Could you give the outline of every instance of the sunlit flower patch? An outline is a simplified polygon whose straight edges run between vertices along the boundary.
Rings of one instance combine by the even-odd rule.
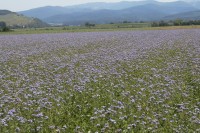
[[[200,30],[189,30],[141,31],[100,32],[78,33],[41,34],[25,35],[0,35],[0,132],[89,132],[120,132],[200,132]]]

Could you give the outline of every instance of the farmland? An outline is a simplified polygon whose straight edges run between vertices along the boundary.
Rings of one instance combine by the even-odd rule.
[[[33,34],[54,33],[64,33],[83,32],[97,32],[116,31],[126,31],[151,30],[165,30],[184,29],[200,29],[200,26],[198,25],[180,26],[173,26],[155,27],[151,27],[151,24],[149,23],[120,23],[118,24],[100,24],[93,26],[95,27],[77,26],[60,26],[56,27],[50,26],[52,27],[38,28],[26,28],[12,29],[8,32],[0,32],[0,35],[9,34]]]
[[[177,29],[175,30],[153,30],[131,31],[114,31],[65,33],[6,35],[0,34],[0,132],[78,132],[88,133],[99,132],[117,133],[126,132],[186,132],[200,132],[200,37],[200,29]]]

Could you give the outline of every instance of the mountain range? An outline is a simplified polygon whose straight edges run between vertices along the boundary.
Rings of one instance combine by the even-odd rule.
[[[102,2],[90,3],[83,4],[71,6],[49,6],[37,8],[19,12],[21,14],[26,16],[38,18],[48,23],[58,24],[75,25],[80,25],[86,22],[101,24],[113,22],[132,21],[150,21],[165,20],[178,19],[176,18],[185,19],[196,19],[200,18],[200,2],[196,0],[185,1],[167,2],[160,2],[152,0],[147,0],[145,1],[125,1],[114,3],[106,3]],[[190,17],[186,17],[191,15],[189,14],[193,15]]]

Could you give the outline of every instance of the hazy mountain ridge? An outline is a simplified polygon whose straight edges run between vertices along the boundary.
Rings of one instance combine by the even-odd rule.
[[[99,2],[95,2],[83,4],[72,6],[66,6],[66,8],[79,8],[86,9],[90,8],[88,9],[99,10],[103,9],[114,10],[120,10],[132,7],[143,5],[153,3],[158,3],[157,1],[151,0],[152,1],[147,0],[145,1],[124,1],[113,3]]]
[[[196,11],[185,12],[183,13],[175,14],[168,16],[165,17],[165,20],[174,19],[190,20],[200,20],[200,10],[198,10]]]
[[[31,9],[26,11],[18,12],[21,14],[31,17],[35,17],[41,19],[42,19],[56,15],[63,14],[71,13],[80,12],[89,12],[93,10],[91,9],[85,9],[79,8],[81,9],[70,8],[55,6],[44,6],[46,7],[42,7]]]
[[[136,1],[130,2],[126,1],[114,3],[106,3],[102,2],[82,4],[73,6],[60,7],[52,6],[42,7],[20,12],[20,13],[28,16],[35,17],[39,18],[46,22],[51,23],[64,23],[68,25],[77,25],[85,23],[85,22],[102,23],[117,22],[126,20],[129,21],[151,21],[165,19],[167,15],[169,18],[171,15],[180,14],[186,12],[194,11],[200,9],[200,6],[196,5],[194,1],[192,2],[177,1],[175,2],[158,2],[153,0],[151,1]],[[200,1],[199,4],[200,5]]]
[[[57,6],[50,6],[40,7],[24,11],[19,12],[20,14],[24,14],[24,15],[33,17],[42,18],[40,19],[45,18],[55,15],[67,13],[81,12],[87,10],[91,11],[98,10],[106,9],[111,10],[119,10],[128,8],[136,6],[138,6],[151,3],[159,3],[156,1],[150,1],[146,0],[148,1],[135,1],[131,2],[129,1],[125,1],[114,3],[96,2],[89,3],[77,5],[71,6],[63,6],[65,7]]]

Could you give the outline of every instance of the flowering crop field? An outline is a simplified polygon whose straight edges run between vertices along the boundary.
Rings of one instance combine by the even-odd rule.
[[[0,35],[0,133],[25,133],[30,132],[34,133],[39,132],[44,133],[69,132],[86,133],[117,133],[171,132],[200,132],[200,29],[183,29],[179,30],[130,31],[70,33],[45,34],[15,35]]]

